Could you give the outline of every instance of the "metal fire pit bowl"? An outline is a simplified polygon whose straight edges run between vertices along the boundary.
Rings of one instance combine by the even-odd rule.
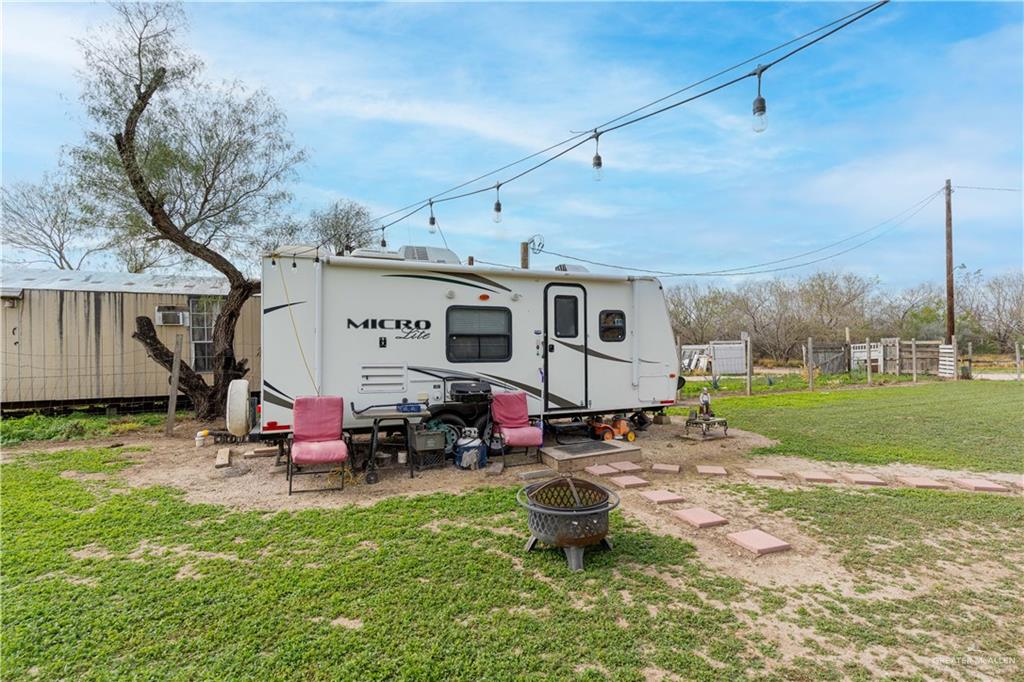
[[[621,502],[617,494],[593,483],[567,476],[553,479],[524,487],[516,495],[517,502],[528,511],[528,521],[531,537],[525,547],[525,551],[530,552],[539,542],[563,549],[571,571],[582,571],[584,547],[599,544],[611,550],[611,544],[607,537],[609,512]]]

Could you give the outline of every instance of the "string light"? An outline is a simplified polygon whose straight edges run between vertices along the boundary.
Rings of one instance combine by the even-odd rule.
[[[382,235],[380,245],[382,249],[386,249],[387,247],[387,243],[384,232],[385,228],[381,228]]]
[[[790,58],[873,13],[887,4],[892,0],[879,0],[873,3],[725,69],[613,119],[593,129],[593,134],[582,132],[511,163],[450,188],[428,199],[413,203],[377,218],[383,220],[401,213],[402,215],[382,225],[381,230],[405,220],[435,202],[455,200],[490,191],[491,185],[452,196],[445,195],[554,150],[561,149],[541,161],[493,186],[497,194],[500,186],[516,180],[543,167],[577,148],[591,139],[597,140],[600,135],[633,125],[729,87],[747,78],[758,77],[758,93],[753,104],[754,119],[751,124],[756,132],[762,132],[767,125],[765,100],[761,93],[761,76],[765,70]],[[816,35],[814,38],[806,41],[764,65],[759,64],[755,70],[672,103],[642,114],[640,112],[767,55]],[[591,164],[597,181],[603,165],[599,152],[595,153]],[[496,197],[493,219],[496,224],[502,221],[500,197]],[[382,236],[382,246],[387,244]]]
[[[437,221],[435,216],[433,212],[433,201],[432,198],[429,202],[430,210],[430,214],[428,222],[428,230],[430,234],[435,234],[437,231]]]
[[[761,92],[762,76],[767,67],[760,65],[751,73],[757,77],[757,95],[753,102],[752,108],[753,112],[752,128],[755,133],[761,133],[767,128],[766,107],[766,101]]]
[[[501,182],[495,184],[496,200],[494,204],[493,223],[502,223],[502,205],[500,199],[500,190]]]

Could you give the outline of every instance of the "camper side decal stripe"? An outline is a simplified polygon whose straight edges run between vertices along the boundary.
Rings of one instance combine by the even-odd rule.
[[[451,284],[457,284],[495,293],[494,289],[455,279],[435,276],[406,274],[388,274],[383,277],[391,277],[408,278],[428,280],[443,282]]]
[[[264,379],[263,384],[264,386],[280,394],[291,401],[293,398],[285,392],[274,386]]]
[[[556,339],[555,340],[559,343],[564,346],[582,353],[585,351],[587,355],[607,360],[624,363],[630,363],[630,361],[601,353],[590,348],[584,349],[584,345],[572,344]],[[656,362],[642,359],[639,361],[647,364],[660,364]]]
[[[504,388],[518,388],[539,399],[543,396],[540,389],[504,377],[482,374],[475,374],[453,370],[429,367],[417,367],[409,366],[407,369],[438,378],[442,378],[446,376],[459,376],[468,379],[484,379],[490,384]],[[576,408],[581,407],[555,394],[549,394],[549,401],[561,407],[570,408]]]
[[[285,400],[272,393],[265,391],[263,397],[264,400],[269,403],[274,404],[289,410],[293,409],[294,405],[292,401]]]
[[[263,312],[265,314],[294,305],[304,304],[307,301],[298,301],[296,302],[288,303],[269,307],[264,309]]]
[[[437,274],[452,277],[467,279],[489,285],[505,291],[511,292],[511,289],[491,279],[476,274],[462,273],[455,273],[440,271],[432,271]]]

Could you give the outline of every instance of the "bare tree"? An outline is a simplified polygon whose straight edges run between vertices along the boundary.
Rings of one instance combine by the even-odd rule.
[[[88,238],[87,224],[72,185],[63,179],[45,176],[39,184],[19,183],[2,187],[3,236],[6,246],[21,250],[30,256],[30,260],[15,258],[16,262],[49,264],[64,270],[78,270],[92,256],[103,250],[105,246],[102,240]]]
[[[238,83],[211,85],[198,80],[202,64],[179,44],[187,24],[180,4],[115,4],[116,20],[80,42],[84,58],[82,99],[97,128],[89,133],[87,143],[74,151],[81,182],[110,216],[141,211],[146,219],[130,227],[142,228],[144,240],[169,245],[226,276],[230,287],[213,327],[213,385],[187,365],[181,367],[179,388],[191,398],[200,419],[222,415],[229,382],[248,373],[248,367],[233,354],[235,329],[243,304],[259,289],[259,282],[247,278],[245,262],[262,226],[272,223],[277,209],[289,197],[283,186],[305,154],[294,147],[283,114],[264,91],[250,91]],[[138,317],[134,335],[160,365],[170,368],[173,355],[157,337],[150,317]]]
[[[369,246],[380,229],[370,224],[371,216],[367,208],[351,200],[340,200],[333,203],[324,210],[311,212],[309,223],[309,228],[317,243],[324,243],[331,246],[334,252]]]
[[[987,301],[984,327],[999,350],[1003,352],[1011,352],[1015,341],[1024,338],[1024,272],[1019,272],[991,278],[985,285],[985,294]]]
[[[690,282],[670,288],[666,292],[667,304],[673,329],[684,343],[697,344],[706,343],[722,336],[726,325],[731,302],[729,292],[712,286],[705,287],[694,282]]]

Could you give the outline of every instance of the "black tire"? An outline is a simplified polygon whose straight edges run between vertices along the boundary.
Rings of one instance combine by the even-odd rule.
[[[677,391],[682,390],[685,386],[686,382],[686,378],[684,376],[680,375],[679,374],[677,381]]]
[[[435,416],[434,419],[443,423],[451,429],[455,431],[454,437],[449,433],[448,441],[445,450],[445,455],[452,455],[454,452],[454,446],[455,442],[461,435],[462,429],[466,428],[466,423],[464,419],[456,413],[446,412]]]

